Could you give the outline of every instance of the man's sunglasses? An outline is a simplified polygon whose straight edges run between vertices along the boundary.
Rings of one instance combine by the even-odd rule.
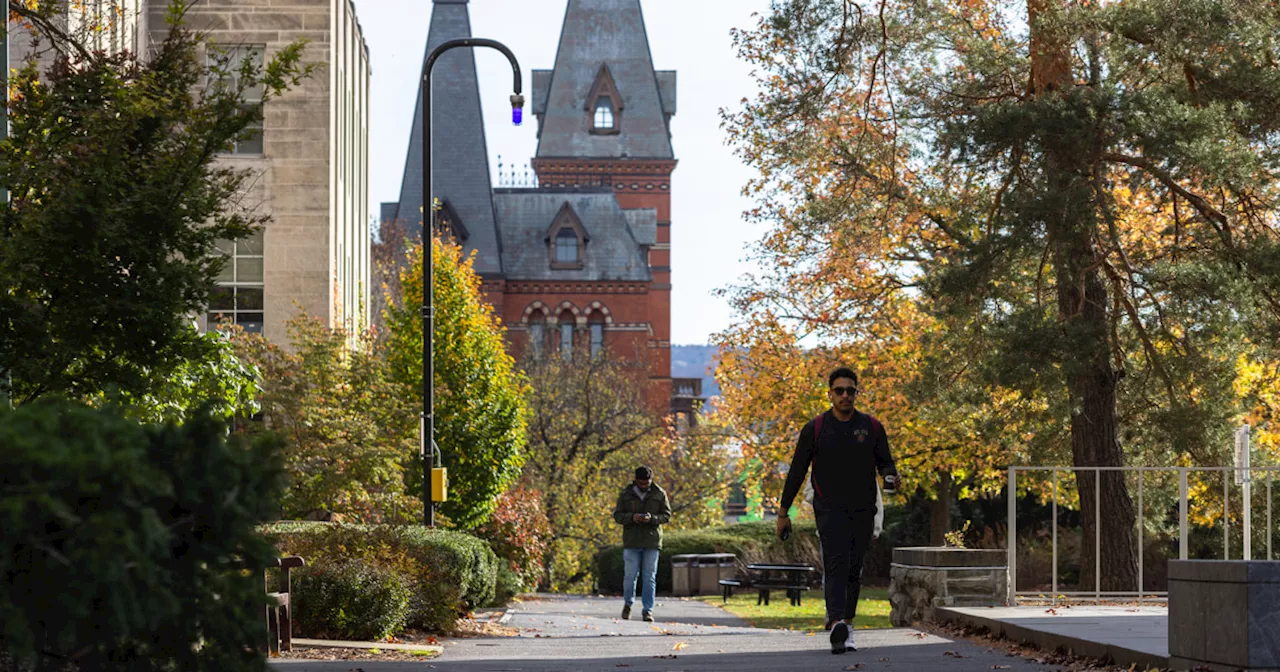
[[[830,391],[837,396],[844,396],[846,395],[851,396],[855,395],[857,391],[857,387],[832,387]]]

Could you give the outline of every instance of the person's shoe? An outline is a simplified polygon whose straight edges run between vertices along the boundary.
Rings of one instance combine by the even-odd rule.
[[[624,605],[622,610],[621,617],[624,620],[629,620],[631,615],[631,605]]]
[[[642,620],[645,622],[653,622],[654,620],[653,616],[651,611],[646,610],[642,612]]]
[[[850,638],[850,630],[848,625],[842,621],[837,621],[831,630],[830,639],[833,654],[841,654],[850,649],[846,645]]]

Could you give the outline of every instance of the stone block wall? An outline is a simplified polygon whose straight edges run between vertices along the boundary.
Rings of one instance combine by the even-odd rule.
[[[1168,638],[1171,669],[1248,670],[1280,670],[1280,561],[1170,560],[1169,565],[1169,603]]]
[[[1007,598],[1007,571],[1005,550],[937,548],[899,548],[893,550],[893,562],[890,569],[890,583],[891,623],[895,626],[907,626],[919,621],[933,619],[933,608],[943,606],[988,606],[1005,605]]]

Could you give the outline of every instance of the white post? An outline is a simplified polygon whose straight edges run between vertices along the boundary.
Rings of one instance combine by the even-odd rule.
[[[1006,602],[1008,606],[1016,606],[1016,517],[1016,467],[1010,466],[1008,472],[1007,495],[1007,506],[1008,510],[1006,536],[1008,589]]]
[[[1251,560],[1251,476],[1250,468],[1251,464],[1250,433],[1250,428],[1249,424],[1245,424],[1236,432],[1236,452],[1237,482],[1241,484],[1243,489],[1243,543],[1244,547],[1243,560]]]

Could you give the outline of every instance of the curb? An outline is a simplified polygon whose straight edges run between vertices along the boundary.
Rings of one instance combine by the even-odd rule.
[[[1072,654],[1103,660],[1110,660],[1113,664],[1125,666],[1134,665],[1167,669],[1170,662],[1169,658],[1112,644],[1090,641],[1071,636],[1039,630],[1030,627],[965,613],[955,612],[943,607],[934,607],[935,620],[985,628],[993,634],[1012,640],[1025,643],[1047,652],[1065,650]]]
[[[444,648],[438,645],[422,644],[390,643],[349,641],[294,638],[292,641],[294,645],[316,648],[344,648],[367,649],[379,649],[403,651],[424,651],[439,654],[444,653]]]

